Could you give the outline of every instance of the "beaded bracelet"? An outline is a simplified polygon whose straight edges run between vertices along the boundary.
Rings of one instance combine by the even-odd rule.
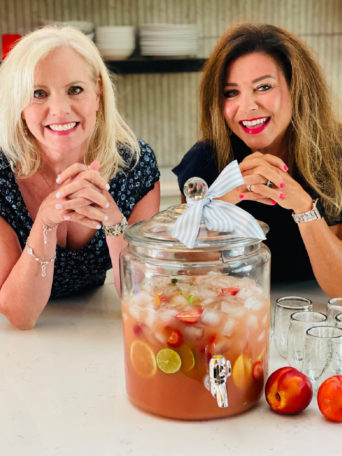
[[[46,277],[46,267],[50,264],[54,262],[56,258],[56,255],[50,259],[48,260],[42,260],[38,257],[35,254],[32,248],[27,244],[27,251],[29,255],[33,257],[35,261],[37,261],[41,266],[41,275],[42,277]]]

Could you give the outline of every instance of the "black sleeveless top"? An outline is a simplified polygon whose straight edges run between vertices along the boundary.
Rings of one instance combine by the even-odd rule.
[[[103,230],[99,229],[86,246],[77,250],[72,250],[56,245],[56,259],[54,265],[54,274],[51,294],[52,298],[68,295],[85,289],[103,284],[106,276],[106,271],[112,267],[108,248]],[[109,182],[111,195],[122,213],[128,219],[135,205],[139,201],[154,187],[154,183],[159,180],[159,172],[155,155],[151,148],[144,141],[139,140],[141,153],[139,161],[135,167],[131,166],[124,172],[120,172]],[[4,155],[0,152],[0,214],[16,232],[23,250],[33,224],[22,197],[14,175],[7,160]],[[126,163],[129,156],[128,151],[121,147],[120,152]]]

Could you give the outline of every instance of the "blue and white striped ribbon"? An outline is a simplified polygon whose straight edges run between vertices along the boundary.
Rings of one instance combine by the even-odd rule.
[[[187,198],[187,203],[188,207],[182,215],[177,220],[172,229],[171,234],[174,238],[178,239],[189,248],[193,248],[198,234],[202,216],[208,230],[226,232],[232,232],[237,235],[248,238],[265,239],[264,233],[260,226],[254,217],[244,210],[233,204],[220,200],[215,199],[243,184],[244,180],[241,173],[236,159],[226,166],[214,182],[209,188],[203,199],[197,199]]]

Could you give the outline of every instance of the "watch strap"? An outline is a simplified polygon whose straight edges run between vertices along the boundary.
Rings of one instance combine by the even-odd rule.
[[[111,226],[107,226],[103,225],[103,229],[105,233],[106,236],[117,236],[123,233],[127,227],[129,225],[125,216],[122,216],[122,218],[120,222]]]
[[[323,218],[322,217],[317,207],[318,201],[319,203],[319,198],[318,198],[313,201],[313,208],[309,211],[302,213],[298,214],[292,213],[293,220],[297,223],[304,223],[316,220]]]

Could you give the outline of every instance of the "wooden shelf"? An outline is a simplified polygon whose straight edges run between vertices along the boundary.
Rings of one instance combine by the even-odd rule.
[[[206,58],[178,58],[170,59],[144,58],[133,58],[125,60],[105,61],[106,65],[109,70],[114,73],[121,74],[150,73],[163,73],[186,72],[196,72],[201,71],[206,61]]]

